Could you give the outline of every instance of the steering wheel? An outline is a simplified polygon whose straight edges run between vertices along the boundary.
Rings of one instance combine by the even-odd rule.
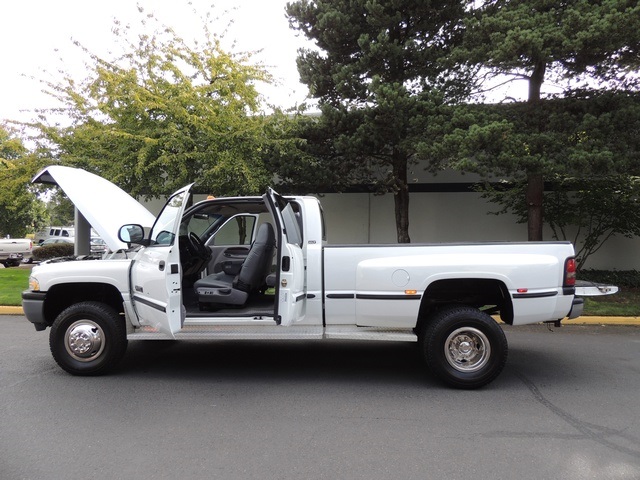
[[[211,257],[211,252],[205,245],[199,237],[192,231],[188,236],[188,243],[189,249],[193,255],[203,260],[207,260]]]

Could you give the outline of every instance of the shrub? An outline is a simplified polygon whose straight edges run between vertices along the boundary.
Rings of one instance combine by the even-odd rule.
[[[54,244],[46,245],[33,250],[32,256],[34,261],[42,261],[47,260],[52,258],[70,256],[74,255],[74,244],[68,243],[56,243]]]
[[[620,287],[631,288],[636,288],[640,287],[640,272],[636,270],[614,270],[610,271],[606,270],[595,270],[588,269],[582,270],[578,273],[578,279],[588,281],[613,285]]]

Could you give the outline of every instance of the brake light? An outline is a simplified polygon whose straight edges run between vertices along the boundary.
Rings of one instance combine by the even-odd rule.
[[[564,286],[575,286],[576,280],[576,263],[575,258],[568,258],[565,262]]]

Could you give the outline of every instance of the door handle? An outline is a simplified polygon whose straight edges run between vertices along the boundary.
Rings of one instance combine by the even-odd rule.
[[[162,259],[159,263],[159,269],[160,271],[164,271],[165,267],[165,261],[163,260]]]

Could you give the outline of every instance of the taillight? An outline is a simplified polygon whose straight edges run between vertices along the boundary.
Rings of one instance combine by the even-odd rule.
[[[565,266],[564,281],[563,285],[571,287],[571,286],[575,286],[576,280],[576,263],[575,258],[568,258],[565,262]]]

